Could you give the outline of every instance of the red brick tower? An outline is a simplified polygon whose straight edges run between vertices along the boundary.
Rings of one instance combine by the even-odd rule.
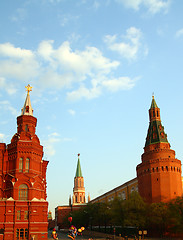
[[[75,205],[79,205],[84,204],[86,203],[85,198],[85,193],[84,182],[84,178],[83,178],[80,164],[80,160],[79,158],[80,154],[78,154],[78,161],[77,165],[76,174],[74,180],[73,197],[73,206]]]
[[[36,129],[37,120],[33,115],[33,110],[31,105],[29,91],[30,93],[32,87],[27,86],[27,95],[24,106],[22,109],[21,115],[17,117],[17,133],[13,136],[10,145],[9,143],[5,149],[5,144],[0,146],[0,167],[2,166],[0,173],[0,185],[1,189],[0,194],[1,199],[0,204],[0,216],[1,220],[0,227],[4,232],[4,240],[34,239],[47,239],[47,231],[48,221],[47,217],[48,209],[48,203],[46,200],[46,172],[48,161],[42,160],[43,154],[43,148],[40,144],[39,139],[35,133]]]
[[[157,202],[166,202],[178,196],[182,196],[181,168],[181,161],[175,158],[175,151],[170,149],[170,145],[167,139],[167,136],[164,131],[164,128],[161,123],[160,114],[160,110],[157,105],[153,95],[151,106],[149,110],[149,114],[150,122],[145,144],[144,151],[141,158],[143,162],[137,166],[136,171],[137,169],[138,186],[139,192],[146,202],[150,203]]]

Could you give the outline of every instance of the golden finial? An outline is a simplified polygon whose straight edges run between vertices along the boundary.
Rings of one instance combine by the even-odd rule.
[[[154,91],[152,94],[152,99],[154,99]]]
[[[32,92],[32,87],[28,84],[29,85],[24,87],[28,90],[26,90],[28,93],[28,95],[31,90]]]

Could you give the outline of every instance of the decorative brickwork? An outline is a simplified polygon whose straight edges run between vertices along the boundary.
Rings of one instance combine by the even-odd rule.
[[[142,164],[137,165],[137,169],[138,189],[140,194],[144,199],[145,201],[150,203],[155,202],[166,202],[178,196],[182,196],[182,190],[181,167],[181,161],[175,158],[175,151],[170,149],[170,145],[167,139],[167,136],[164,131],[164,128],[161,123],[160,114],[160,110],[157,105],[153,96],[151,107],[149,111],[150,122],[143,154],[142,155]]]
[[[48,161],[43,160],[43,148],[40,144],[39,139],[35,133],[36,129],[37,120],[33,115],[33,110],[31,106],[29,93],[31,88],[28,84],[27,89],[28,92],[21,115],[17,117],[17,133],[11,138],[11,143],[7,145],[3,143],[0,143],[0,216],[1,220],[0,225],[1,232],[4,232],[0,239],[8,240],[31,239],[47,239],[48,215],[48,203],[46,200],[46,172]]]

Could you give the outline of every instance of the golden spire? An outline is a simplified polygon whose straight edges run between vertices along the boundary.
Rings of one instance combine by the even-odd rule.
[[[29,96],[29,92],[32,91],[32,86],[31,88],[30,84],[27,84],[29,85],[24,87],[28,90],[26,90],[28,93]]]

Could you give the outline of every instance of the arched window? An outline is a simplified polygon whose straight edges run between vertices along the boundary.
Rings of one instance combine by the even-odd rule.
[[[125,200],[126,200],[126,194],[124,190],[122,193],[122,199]]]
[[[28,130],[28,125],[26,123],[25,128],[26,133]]]
[[[19,200],[28,200],[28,186],[25,184],[23,184],[19,186]]]
[[[82,196],[80,196],[80,202],[82,202]]]
[[[30,160],[29,158],[26,158],[26,162],[25,169],[26,172],[29,172],[29,168]]]
[[[19,161],[19,172],[22,172],[23,170],[23,158],[20,158]]]

